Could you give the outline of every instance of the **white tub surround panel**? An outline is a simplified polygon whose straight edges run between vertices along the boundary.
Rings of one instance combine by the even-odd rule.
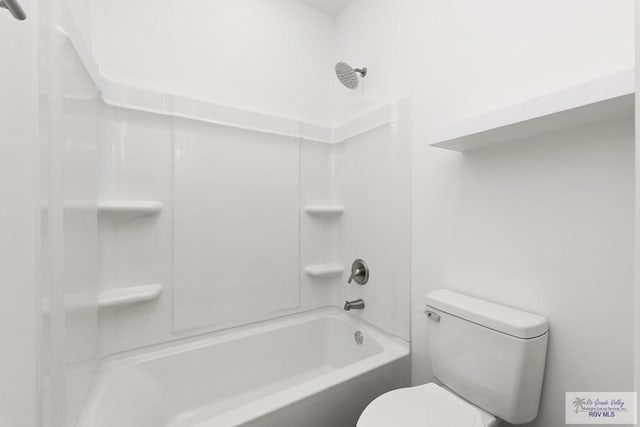
[[[111,119],[103,152],[104,161],[102,199],[106,201],[147,200],[149,206],[131,203],[131,214],[146,212],[154,216],[122,216],[118,209],[101,214],[101,236],[103,271],[103,290],[125,289],[133,284],[161,283],[165,289],[155,302],[136,304],[123,310],[101,311],[102,349],[104,354],[168,340],[194,333],[209,331],[284,314],[331,305],[341,306],[354,287],[347,286],[345,272],[353,259],[341,255],[342,237],[348,235],[344,220],[359,222],[359,218],[381,218],[398,210],[397,221],[409,214],[404,189],[380,187],[383,196],[391,190],[401,203],[387,204],[377,197],[356,200],[360,205],[357,211],[337,215],[342,205],[318,205],[317,200],[343,200],[335,180],[345,168],[357,173],[357,151],[379,150],[379,144],[385,145],[384,154],[375,161],[388,164],[393,173],[385,176],[399,185],[401,179],[407,185],[408,169],[400,166],[408,156],[409,138],[403,133],[408,123],[407,101],[401,101],[404,120],[396,121],[396,105],[379,108],[358,118],[349,126],[358,136],[337,144],[321,144],[259,132],[119,108],[109,108]],[[393,284],[379,287],[372,295],[394,300],[392,305],[373,303],[368,320],[380,327],[408,338],[408,323],[402,307],[408,296],[408,277],[397,276],[398,290]],[[352,151],[354,158],[344,161],[341,146],[357,138],[363,144]],[[381,232],[389,237],[397,229],[401,233],[391,239],[405,239],[407,234],[395,220]],[[386,130],[393,139],[374,142],[377,134]],[[379,269],[386,259],[383,255],[373,268]],[[402,259],[394,268],[400,269],[407,258],[397,253]],[[239,310],[236,304],[245,304],[251,310]],[[129,211],[129,205],[124,202],[122,210]],[[310,205],[313,215],[304,212]],[[371,122],[384,124],[371,128]],[[268,269],[255,268],[267,264]]]
[[[390,102],[369,111],[361,114],[344,123],[333,128],[333,141],[336,143],[343,142],[355,137],[366,133],[386,125],[394,125],[397,119],[396,102]]]
[[[106,107],[108,115],[100,146],[101,164],[101,201],[114,201],[118,203],[109,204],[109,210],[102,210],[99,215],[101,268],[101,293],[129,292],[134,288],[157,284],[163,287],[162,292],[151,300],[116,309],[100,310],[101,354],[105,355],[125,349],[153,344],[172,338],[171,312],[173,303],[172,262],[172,234],[173,208],[171,171],[172,167],[172,140],[170,119],[160,115],[118,108]]]
[[[64,38],[60,38],[63,48],[65,66],[59,71],[61,79],[58,83],[65,89],[64,93],[65,97],[61,100],[62,124],[60,140],[53,139],[52,144],[59,144],[62,173],[60,177],[63,201],[63,252],[64,290],[65,298],[96,292],[99,286],[98,217],[97,212],[98,180],[98,133],[102,118],[100,101],[94,98],[92,101],[80,100],[81,108],[77,108],[76,97],[83,93],[88,97],[94,93],[95,88],[83,69],[74,51]],[[95,301],[85,310],[66,313],[65,338],[67,342],[67,354],[69,366],[94,360],[98,352],[98,326],[97,305]],[[75,209],[72,204],[80,202],[87,209]],[[51,175],[55,173],[56,166],[52,165]],[[51,186],[52,192],[56,191],[54,182]],[[51,177],[54,181],[58,177]]]
[[[51,275],[51,285],[48,296],[51,310],[43,320],[49,334],[52,352],[60,351],[60,341],[64,342],[63,357],[57,354],[52,357],[61,365],[51,365],[52,384],[57,385],[52,390],[53,419],[63,416],[69,424],[75,423],[93,380],[99,357],[99,320],[97,299],[93,299],[81,310],[75,311],[60,303],[60,292],[64,293],[62,302],[99,291],[99,266],[97,209],[99,160],[98,153],[100,127],[103,120],[103,106],[96,94],[96,88],[69,41],[55,30],[48,34],[51,52],[49,68],[44,74],[50,78],[46,86],[49,114],[42,124],[47,130],[43,137],[48,139],[48,159],[43,159],[50,168],[43,176],[49,193],[47,207],[53,207],[53,211],[48,211],[47,240],[63,244],[61,249],[54,244],[45,249],[50,251],[43,275]],[[63,399],[56,399],[64,386]],[[76,209],[77,204],[83,205],[86,209]],[[61,200],[63,211],[57,211]]]
[[[337,248],[339,236],[339,224],[343,215],[336,212],[330,213],[324,208],[329,205],[315,205],[319,201],[333,201],[338,200],[335,188],[335,146],[304,141],[300,148],[300,229],[299,233],[300,245],[300,254],[299,275],[301,294],[301,310],[336,304],[334,296],[334,287],[339,286],[344,273],[344,268],[340,271],[341,263],[338,258]],[[315,213],[309,213],[308,206],[322,206],[322,208],[310,208]],[[312,275],[307,271],[310,267]]]
[[[40,114],[39,119],[40,137],[39,158],[31,162],[39,166],[40,184],[40,272],[39,305],[41,318],[40,381],[41,420],[48,425],[74,424],[93,380],[99,356],[98,317],[99,268],[97,207],[98,185],[98,138],[102,117],[102,105],[93,81],[84,68],[75,50],[67,38],[56,29],[55,18],[47,4],[38,20],[41,24],[39,67]],[[28,423],[15,423],[7,421],[8,425],[31,425]]]
[[[326,309],[237,328],[198,338],[115,356],[104,362],[78,427],[155,427],[161,425],[173,427],[232,427],[248,424],[257,426],[289,425],[285,423],[274,423],[274,419],[282,419],[299,426],[355,425],[360,412],[372,398],[390,389],[406,384],[408,372],[405,368],[409,352],[408,344],[336,309]],[[357,330],[363,336],[362,344],[355,343],[354,334]]]
[[[337,171],[336,185],[340,193],[340,198],[349,209],[340,222],[340,259],[344,261],[349,272],[353,261],[360,258],[366,261],[370,270],[370,280],[363,286],[353,283],[348,286],[346,276],[338,289],[337,298],[340,302],[361,298],[365,301],[366,309],[351,312],[391,333],[395,334],[408,340],[410,331],[409,319],[405,314],[409,311],[410,273],[410,264],[411,148],[411,99],[405,98],[375,110],[370,114],[354,121],[359,125],[360,131],[349,125],[350,131],[344,135],[352,135],[336,146]]]
[[[282,310],[295,308],[299,303],[299,246],[298,242],[299,220],[299,144],[276,136],[264,134],[257,138],[254,132],[183,120],[175,122],[174,183],[175,216],[174,221],[174,313],[175,329],[182,330],[208,325],[222,326],[253,321]]]
[[[381,210],[378,199],[359,200],[358,213],[347,210],[342,214],[307,214],[305,206],[319,206],[318,201],[343,200],[335,182],[339,167],[353,168],[351,164],[342,164],[340,144],[322,144],[230,127],[119,108],[108,108],[110,119],[101,148],[103,166],[101,200],[110,201],[148,201],[151,212],[161,205],[163,211],[144,216],[124,216],[113,211],[100,214],[102,273],[102,292],[156,283],[163,285],[163,291],[154,300],[128,306],[121,310],[101,310],[102,355],[267,318],[330,305],[341,306],[353,287],[345,285],[351,260],[340,255],[345,218],[370,217]],[[389,285],[374,289],[386,298],[393,293],[394,305],[379,306],[386,318],[379,321],[377,315],[366,318],[377,325],[407,338],[408,324],[402,305],[409,291]],[[249,296],[258,307],[248,311],[238,310],[229,317],[212,308],[221,301],[217,288],[232,283],[229,305],[246,303],[239,291],[243,280],[255,287],[256,295],[264,293],[275,294],[271,301]],[[363,153],[369,149],[367,139],[386,128],[404,143],[389,142],[389,151],[378,160],[394,163],[406,157],[407,140],[399,132],[403,126],[387,124],[360,135]],[[247,266],[246,251],[264,263],[269,256],[279,260],[268,273],[272,279],[259,281],[260,272]],[[341,265],[344,271],[311,268],[311,275],[304,271],[308,266]],[[406,209],[398,218],[409,214],[405,203],[397,206],[385,205],[382,211]],[[269,238],[282,245],[281,252],[273,252]],[[223,255],[217,260],[212,257],[213,251],[204,248],[217,248]],[[242,221],[249,223],[251,237],[237,238],[248,230]],[[233,251],[219,243],[227,240],[236,245]],[[408,168],[395,168],[402,177],[408,176]],[[247,172],[254,169],[261,171],[260,178]],[[284,292],[276,297],[274,287]],[[397,197],[403,198],[402,192],[395,189]],[[198,226],[191,220],[200,217]],[[397,238],[408,235],[403,230]],[[377,150],[375,141],[369,148]],[[187,305],[195,301],[196,309]],[[130,208],[136,213],[136,202]],[[233,265],[236,276],[230,274]]]
[[[170,122],[160,115],[141,112],[145,110],[155,110],[159,102],[157,94],[124,89],[103,78],[97,65],[74,20],[63,5],[59,5],[62,16],[56,28],[69,42],[93,87],[92,94],[83,98],[94,100],[103,115],[100,128],[96,137],[100,166],[97,170],[99,174],[99,200],[94,202],[94,215],[98,220],[100,276],[94,283],[97,288],[91,298],[99,310],[99,354],[106,355],[127,348],[146,345],[166,339],[171,328],[170,317],[165,315],[171,311],[171,281],[171,251],[170,246],[171,208],[164,212],[164,207],[171,206],[171,144]],[[140,108],[112,108],[108,99],[122,100],[123,107],[130,107],[122,98],[134,100]],[[159,293],[159,286],[165,287],[165,292]]]

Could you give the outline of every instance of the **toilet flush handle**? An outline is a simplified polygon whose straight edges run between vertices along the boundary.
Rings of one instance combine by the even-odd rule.
[[[433,311],[426,309],[428,310],[424,310],[423,312],[425,315],[436,323],[439,323],[440,321],[440,315],[437,313]]]

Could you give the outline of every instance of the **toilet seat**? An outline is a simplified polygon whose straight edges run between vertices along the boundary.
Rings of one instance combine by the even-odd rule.
[[[451,392],[433,383],[429,383],[419,386],[399,389],[388,392],[378,397],[367,406],[358,420],[357,427],[495,427],[499,421],[496,417],[462,399]]]

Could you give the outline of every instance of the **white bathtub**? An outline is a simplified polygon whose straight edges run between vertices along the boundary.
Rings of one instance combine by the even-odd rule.
[[[233,329],[181,343],[114,356],[104,361],[80,419],[79,427],[226,427],[230,426],[317,427],[353,427],[360,413],[373,398],[390,389],[407,385],[409,380],[408,344],[373,327],[338,309],[324,309],[316,311]],[[358,345],[353,337],[356,331],[362,331],[364,342]]]

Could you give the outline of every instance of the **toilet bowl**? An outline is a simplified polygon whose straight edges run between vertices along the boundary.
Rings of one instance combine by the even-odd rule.
[[[419,386],[399,389],[388,392],[380,396],[370,403],[361,415],[356,427],[495,427],[501,421],[494,416],[457,396],[452,392],[434,383],[429,383]]]
[[[357,427],[494,427],[502,420],[512,424],[525,424],[535,419],[538,413],[546,356],[548,337],[548,323],[544,317],[447,290],[438,290],[427,295],[426,317],[428,325],[427,336],[432,374],[443,386],[432,383],[391,391],[378,397],[369,404],[360,416]]]

